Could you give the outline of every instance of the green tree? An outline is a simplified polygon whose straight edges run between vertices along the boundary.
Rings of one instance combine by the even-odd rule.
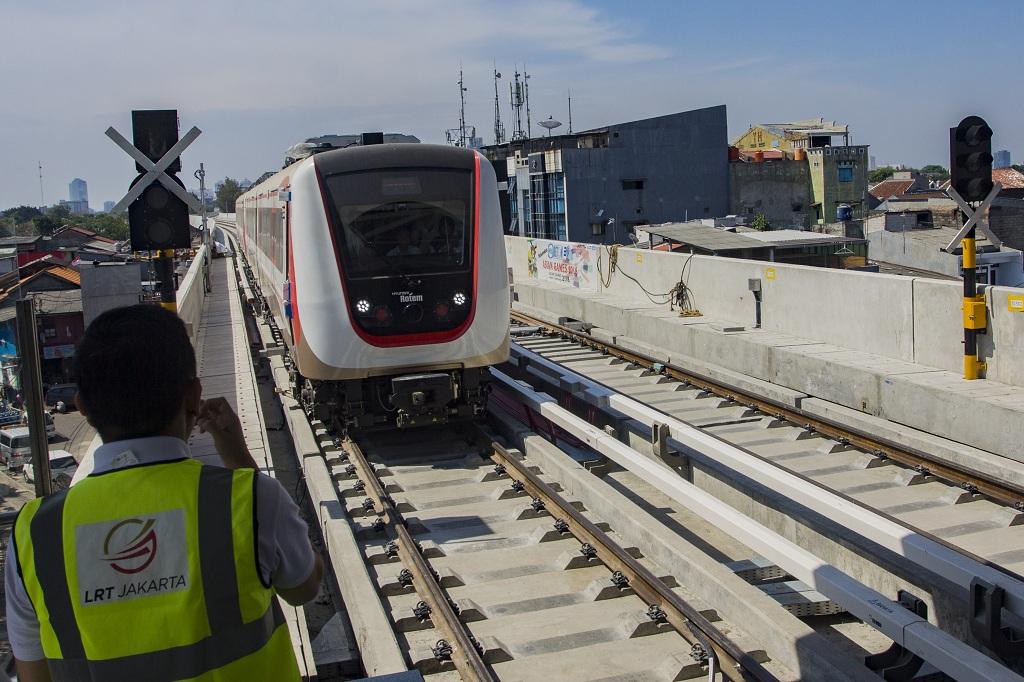
[[[1010,167],[1015,170],[1019,172],[1024,173],[1024,164],[1012,164]]]
[[[924,165],[920,170],[921,173],[926,175],[935,180],[947,180],[950,176],[949,171],[943,166],[935,164]]]
[[[105,213],[85,217],[88,219],[81,222],[81,226],[93,231],[101,235],[120,241],[127,240],[129,235],[129,227],[127,219],[124,215],[116,215]]]
[[[870,171],[868,177],[870,183],[875,184],[883,181],[891,177],[895,173],[897,169],[891,166],[882,166]]]
[[[219,210],[223,212],[234,212],[234,206],[237,199],[243,192],[238,181],[231,178],[225,178],[224,180],[216,184],[215,189],[216,203]]]
[[[758,213],[751,223],[751,228],[760,231],[766,231],[770,230],[770,224],[764,213]]]
[[[42,211],[35,207],[24,205],[6,209],[0,215],[4,219],[8,221],[12,224],[20,224],[28,222],[42,215]]]

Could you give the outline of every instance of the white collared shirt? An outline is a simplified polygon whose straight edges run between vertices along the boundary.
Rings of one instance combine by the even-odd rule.
[[[257,473],[256,504],[258,531],[258,561],[262,579],[281,590],[301,585],[313,571],[315,558],[308,536],[308,527],[300,516],[297,505],[277,480]],[[8,542],[4,581],[5,589],[8,638],[16,659],[27,661],[41,660],[44,656],[40,640],[39,623],[18,571],[13,536]],[[94,468],[91,476],[123,468],[192,457],[188,445],[178,438],[162,436],[110,442],[98,447],[93,454]]]

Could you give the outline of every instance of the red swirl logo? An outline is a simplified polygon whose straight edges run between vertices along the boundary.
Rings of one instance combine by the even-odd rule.
[[[157,547],[157,537],[154,529],[155,519],[140,519],[132,518],[119,522],[108,533],[104,542],[104,558],[114,570],[124,574],[134,574],[140,572],[149,566],[155,558]]]

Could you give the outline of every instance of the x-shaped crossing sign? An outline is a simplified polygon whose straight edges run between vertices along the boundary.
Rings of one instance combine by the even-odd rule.
[[[197,213],[202,209],[199,201],[168,175],[165,171],[202,132],[194,126],[154,164],[149,158],[111,126],[106,132],[107,136],[127,153],[146,170],[145,174],[112,209],[113,214],[124,211],[153,182],[158,182],[183,201]]]
[[[945,247],[944,251],[951,253],[956,249],[972,227],[976,227],[982,231],[991,243],[997,247],[1001,247],[1002,242],[991,230],[984,216],[1002,187],[997,181],[989,193],[977,208],[973,209],[956,191],[951,185],[947,190],[948,195],[955,201],[968,219],[949,244]]]

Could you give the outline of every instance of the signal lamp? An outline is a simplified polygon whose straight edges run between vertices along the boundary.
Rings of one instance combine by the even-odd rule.
[[[452,301],[455,305],[460,307],[466,304],[467,300],[466,295],[460,291],[453,294]]]
[[[366,314],[370,312],[371,306],[370,302],[366,299],[362,299],[356,302],[356,310],[361,314]]]
[[[951,185],[964,200],[970,202],[984,200],[993,187],[992,174],[993,157],[991,151],[992,130],[983,119],[977,116],[968,116],[955,128],[951,129],[950,141]]]

